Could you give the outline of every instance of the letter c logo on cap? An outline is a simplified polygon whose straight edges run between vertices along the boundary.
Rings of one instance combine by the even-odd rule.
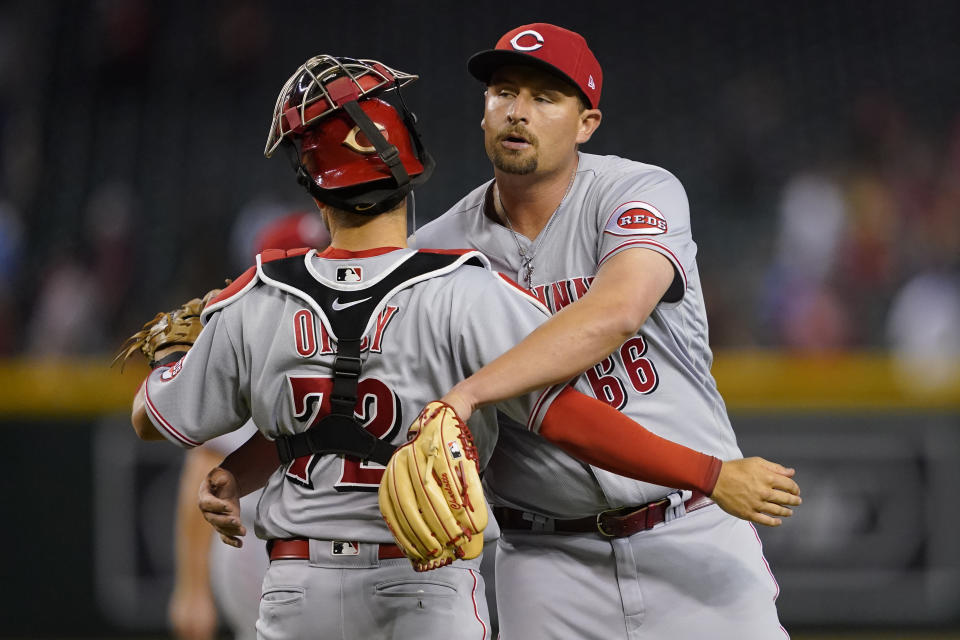
[[[526,30],[519,33],[510,40],[510,44],[515,50],[524,51],[531,51],[539,49],[543,46],[544,39],[536,30]],[[519,42],[521,38],[529,35],[536,39],[536,43],[528,46],[521,45]]]

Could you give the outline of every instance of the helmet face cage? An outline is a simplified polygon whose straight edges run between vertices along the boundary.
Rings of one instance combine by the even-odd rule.
[[[276,102],[264,154],[269,158],[286,138],[299,135],[312,124],[341,108],[344,102],[374,97],[386,91],[403,86],[415,80],[418,76],[393,69],[375,60],[367,59],[357,59],[320,55],[312,58],[298,68],[281,89]]]

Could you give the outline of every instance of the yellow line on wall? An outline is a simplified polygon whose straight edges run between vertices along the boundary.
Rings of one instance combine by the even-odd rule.
[[[924,368],[909,373],[900,362],[883,353],[859,352],[828,356],[791,355],[776,351],[721,351],[716,354],[713,372],[729,409],[736,411],[767,410],[864,411],[893,410],[960,411],[960,375],[940,376],[940,384],[921,384]],[[110,368],[108,359],[82,359],[39,360],[21,359],[0,360],[0,418],[86,418],[129,409],[132,397],[148,370],[144,363],[136,359],[130,361],[122,374],[118,367]]]
[[[725,351],[717,354],[712,372],[729,408],[736,410],[941,410],[952,411],[960,409],[960,362],[904,363],[883,352],[859,352],[829,355],[796,355],[775,351]]]
[[[111,369],[109,359],[90,358],[46,360],[14,359],[0,361],[0,416],[37,418],[46,417],[85,418],[129,409],[134,394],[149,370],[144,362],[130,361],[122,374],[118,366]]]

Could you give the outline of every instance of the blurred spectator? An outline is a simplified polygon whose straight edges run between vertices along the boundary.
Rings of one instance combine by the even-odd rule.
[[[95,272],[91,267],[88,258],[76,247],[65,247],[52,253],[49,265],[40,278],[40,286],[34,310],[28,323],[27,350],[30,355],[41,357],[90,354],[109,349],[112,345],[107,344],[102,312],[102,293]]]
[[[779,226],[772,266],[765,283],[766,315],[771,323],[775,342],[795,349],[809,351],[831,351],[848,345],[850,326],[849,311],[843,298],[834,291],[832,283],[847,222],[847,209],[840,186],[830,177],[812,172],[798,174],[789,180],[782,192],[778,215]]]
[[[112,350],[130,330],[122,316],[129,311],[127,303],[135,274],[135,258],[132,234],[133,194],[129,186],[121,182],[107,181],[94,190],[83,210],[81,238],[46,254],[50,265],[40,277],[34,310],[29,321],[28,350],[30,354],[46,356],[90,354]]]
[[[109,335],[118,335],[118,325],[125,310],[135,275],[136,260],[132,227],[132,218],[139,217],[135,213],[135,195],[128,184],[115,181],[107,181],[94,190],[89,199],[84,212],[84,231],[91,258],[91,264],[101,297],[103,322]]]
[[[896,373],[904,388],[914,393],[923,394],[940,390],[956,382],[960,375],[960,279],[957,275],[931,271],[911,278],[896,295],[892,303],[887,325],[888,342],[896,361]]]
[[[762,316],[767,323],[771,343],[805,351],[818,351],[886,345],[891,331],[888,319],[895,296],[926,297],[917,292],[929,290],[931,282],[913,281],[915,274],[939,273],[960,261],[960,124],[940,152],[893,96],[871,91],[855,99],[849,125],[849,146],[841,158],[842,169],[801,170],[786,180],[780,201],[778,239],[764,285]],[[934,307],[933,313],[947,312],[941,307]]]

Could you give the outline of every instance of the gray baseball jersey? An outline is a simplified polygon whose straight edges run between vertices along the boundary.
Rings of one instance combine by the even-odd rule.
[[[489,182],[480,186],[439,218],[420,229],[414,238],[417,246],[438,248],[468,246],[486,254],[495,269],[514,276],[555,313],[587,292],[598,269],[613,256],[627,249],[641,247],[661,253],[674,265],[675,279],[667,294],[638,333],[576,382],[577,389],[611,405],[659,435],[722,459],[741,457],[723,402],[710,373],[712,358],[685,193],[677,178],[661,168],[612,156],[604,157],[581,153],[576,176],[564,201],[535,242],[494,221]],[[610,507],[650,502],[670,493],[670,488],[639,482],[584,465],[528,431],[512,430],[502,436],[507,446],[498,448],[488,467],[486,480],[497,502],[558,517],[582,517]],[[527,255],[533,254],[531,283],[526,282],[518,241]],[[560,475],[564,483],[543,483],[540,478]]]
[[[206,326],[187,355],[176,365],[154,371],[145,382],[146,411],[159,431],[175,444],[190,447],[238,428],[250,417],[268,439],[304,431],[330,410],[331,374],[337,340],[321,307],[303,293],[269,278],[258,258],[258,269],[237,280],[228,294],[205,309]],[[473,252],[451,258],[449,266],[395,289],[380,300],[364,332],[363,365],[355,414],[369,432],[396,445],[404,443],[407,427],[423,406],[521,340],[549,315],[538,302],[487,269],[464,263],[486,259]],[[258,507],[256,534],[265,539],[296,537],[388,543],[394,541],[379,512],[376,493],[383,467],[345,455],[304,456],[277,470],[268,481]],[[413,250],[381,250],[353,253],[328,249],[321,258],[312,251],[300,258],[315,281],[340,294],[331,308],[344,310],[367,299],[365,292],[418,254]],[[535,430],[559,388],[526,395],[498,405],[509,416]],[[469,420],[483,464],[490,455],[498,433],[495,409],[485,407]]]

